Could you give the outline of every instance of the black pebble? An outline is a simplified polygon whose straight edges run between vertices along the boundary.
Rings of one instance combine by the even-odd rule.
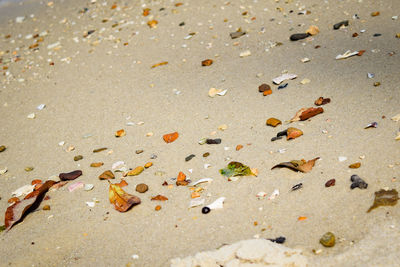
[[[307,38],[310,35],[306,33],[296,33],[298,34],[294,34],[290,36],[290,39],[291,41],[295,41]]]
[[[374,37],[378,37],[382,35],[383,34],[377,33],[376,33],[372,36]]]
[[[215,139],[207,139],[206,142],[208,144],[221,144],[222,140],[219,138]]]
[[[288,83],[285,83],[281,85],[277,88],[278,90],[286,88],[288,85]]]
[[[184,26],[185,24],[185,22],[182,22],[178,25],[180,26]]]
[[[291,191],[294,191],[302,188],[304,186],[302,185],[304,184],[300,183],[295,185],[291,188]]]
[[[281,236],[279,237],[278,237],[274,239],[267,239],[269,240],[276,243],[281,244],[283,244],[286,240],[286,238],[282,236]]]
[[[357,175],[352,175],[350,180],[351,180],[352,183],[350,187],[352,189],[357,188],[357,187],[361,189],[366,189],[368,186],[368,184],[361,178]]]
[[[282,136],[277,137],[279,136],[271,138],[271,141],[275,141],[283,138],[282,137]]]
[[[334,30],[338,30],[341,26],[347,26],[349,25],[349,21],[347,20],[343,21],[342,21],[338,23],[334,24],[333,28]]]
[[[202,213],[205,214],[207,214],[211,211],[209,207],[203,207],[202,209]]]
[[[194,158],[196,156],[193,154],[190,155],[185,158],[185,161],[187,162]]]
[[[287,136],[287,128],[286,130],[279,132],[278,131],[277,137]]]

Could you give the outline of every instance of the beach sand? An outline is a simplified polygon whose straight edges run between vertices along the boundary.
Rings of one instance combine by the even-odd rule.
[[[396,0],[386,1],[220,1],[158,1],[69,1],[27,1],[20,4],[11,3],[0,8],[0,143],[8,148],[0,154],[0,169],[7,167],[8,171],[0,176],[0,210],[5,212],[12,192],[36,179],[58,181],[58,173],[82,170],[82,176],[57,190],[50,190],[48,199],[9,231],[0,233],[0,266],[169,266],[171,258],[186,257],[248,239],[286,237],[285,246],[301,250],[311,266],[397,266],[399,261],[400,237],[400,206],[380,207],[367,213],[374,200],[374,192],[383,188],[400,190],[400,141],[395,140],[400,124],[390,119],[400,112],[399,26],[400,3]],[[127,185],[124,190],[141,198],[142,203],[123,213],[116,211],[108,198],[109,184],[97,177],[118,161],[124,161],[128,168],[134,168],[150,161],[154,164],[138,176],[126,177]],[[188,209],[192,192],[189,186],[176,186],[174,179],[181,170],[192,181],[207,177],[213,179],[200,194],[206,205],[221,197],[226,197],[223,208],[202,215],[202,206]],[[238,181],[229,181],[218,172],[231,161],[237,161],[259,170],[258,176],[239,177]],[[331,103],[323,106],[324,112],[306,121],[287,123],[300,108],[315,107],[314,102],[320,96],[331,99]],[[321,157],[309,173],[296,172],[285,168],[270,170],[277,163],[303,159],[308,160]],[[283,139],[271,142],[271,138],[288,127],[300,128],[305,134],[293,140]],[[271,80],[285,72],[296,74],[297,78],[289,81],[286,88],[278,90]],[[319,34],[294,42],[289,40],[290,35],[305,32],[311,24],[319,27]],[[336,246],[327,249],[319,243],[320,236],[329,231],[336,235]],[[350,177],[356,173],[369,184],[367,189],[350,189]],[[77,182],[95,185],[92,191],[79,189],[69,193],[68,186]],[[366,50],[363,55],[340,60],[334,58],[348,51]],[[209,88],[228,89],[225,96],[208,97]],[[262,83],[270,84],[273,93],[265,97],[257,90]],[[222,138],[222,143],[217,145],[199,144],[201,138]],[[167,145],[162,136],[176,131],[180,134],[177,140]],[[284,123],[276,128],[265,125],[269,117],[279,118]],[[134,191],[138,183],[147,183],[149,190],[142,194]],[[349,27],[333,30],[333,24],[349,19]],[[229,35],[240,28],[247,33],[233,41]],[[168,201],[150,201],[157,194],[166,196]],[[327,188],[323,185],[330,179],[336,179],[336,186]],[[116,139],[114,133],[124,128],[127,135]],[[281,194],[271,201],[268,197],[277,188]],[[91,168],[91,162],[105,162],[101,168]],[[211,66],[200,65],[205,58],[214,60]],[[260,191],[267,192],[267,198],[260,200],[256,196]],[[360,169],[349,169],[349,164],[361,162]],[[291,191],[292,185],[303,183],[303,189]],[[154,29],[146,24],[153,19],[159,21]],[[364,129],[370,122],[378,122],[377,128]],[[123,173],[116,172],[115,182],[120,182]],[[150,8],[150,15],[142,16],[143,8]],[[106,146],[106,150],[95,154],[91,151]],[[251,51],[251,56],[239,57],[246,50]],[[189,154],[196,155],[191,161],[184,161]],[[83,155],[83,160],[73,161],[76,155]],[[30,173],[24,170],[28,165],[35,168]],[[217,128],[224,123],[228,127],[223,131]],[[85,203],[95,201],[95,207],[91,208]],[[160,61],[168,64],[151,68]],[[42,210],[43,205],[50,205],[51,210]],[[46,105],[43,110],[36,109],[41,103]],[[307,57],[311,61],[304,63],[300,60]],[[234,148],[240,144],[244,147],[238,151]],[[26,117],[35,112],[34,120]],[[311,80],[306,84],[300,84],[305,79]],[[19,24],[15,18],[23,16]],[[161,186],[165,181],[172,186]]]

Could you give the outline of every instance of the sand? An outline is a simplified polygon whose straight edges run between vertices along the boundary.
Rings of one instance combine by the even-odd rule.
[[[57,179],[59,173],[80,169],[84,174],[75,181],[94,184],[93,191],[76,190],[69,193],[68,185],[48,193],[49,199],[10,231],[0,233],[1,266],[168,266],[172,258],[183,258],[247,239],[286,237],[285,247],[302,250],[310,266],[397,266],[398,260],[400,206],[378,208],[366,214],[373,202],[374,192],[384,188],[399,190],[400,142],[395,140],[400,124],[390,119],[400,112],[399,40],[395,37],[399,30],[399,22],[400,2],[396,1],[236,1],[186,1],[180,6],[170,1],[117,2],[114,10],[113,1],[49,1],[26,1],[21,4],[11,3],[0,7],[0,108],[0,143],[8,148],[0,154],[0,169],[7,167],[8,171],[0,176],[0,210],[6,211],[11,192],[35,179]],[[97,178],[117,161],[124,161],[129,169],[152,161],[153,165],[138,176],[125,178],[128,183],[124,190],[141,198],[142,203],[125,213],[117,212],[108,199],[108,183]],[[189,209],[191,189],[173,184],[180,170],[193,181],[206,177],[214,178],[201,193],[207,205],[220,197],[226,197],[224,208],[203,215],[200,207]],[[258,170],[258,177],[242,177],[237,181],[230,181],[218,173],[233,159]],[[331,98],[331,103],[323,106],[325,112],[306,121],[287,123],[300,108],[313,106],[319,96]],[[271,169],[275,164],[296,159],[310,159],[320,157],[310,173],[298,173],[288,169]],[[271,138],[288,127],[300,128],[305,134],[292,141],[280,140],[271,143]],[[286,71],[298,75],[285,89],[278,90],[271,80]],[[290,34],[305,32],[310,25],[318,25],[320,33],[301,41],[290,42]],[[337,243],[333,248],[324,248],[318,241],[329,230],[336,235]],[[368,189],[350,189],[350,177],[356,173],[368,183]],[[367,50],[363,55],[340,60],[334,58],[348,51]],[[281,194],[273,200],[257,199],[256,194],[263,191],[270,195],[277,188]],[[166,145],[161,136],[176,131],[181,135],[175,142]],[[220,145],[198,145],[200,138],[222,138]],[[257,91],[262,82],[271,85],[273,93],[265,97]],[[273,116],[284,122],[276,128],[265,126],[265,120]],[[226,96],[208,97],[208,89],[228,89]],[[233,40],[228,35],[240,27],[248,34]],[[138,183],[146,183],[150,190],[141,195],[134,190]],[[349,26],[335,31],[332,24],[349,19]],[[151,197],[160,194],[169,198],[164,202],[150,201]],[[325,188],[324,183],[331,178],[337,179],[335,187]],[[125,129],[127,135],[118,139],[114,135],[118,129]],[[158,21],[157,28],[150,28],[146,23],[153,19]],[[201,60],[214,60],[212,66],[202,67]],[[291,186],[303,183],[303,189],[291,192]],[[101,168],[90,168],[90,163],[105,162]],[[353,162],[362,162],[359,169],[347,168]],[[378,122],[378,128],[364,129],[366,124]],[[36,48],[29,48],[41,35],[43,39]],[[143,8],[151,8],[149,17],[142,16]],[[85,204],[94,199],[98,202],[92,209]],[[251,56],[240,58],[240,53],[250,50]],[[93,149],[107,147],[106,151],[94,154]],[[185,156],[196,154],[191,161],[185,163]],[[83,161],[73,161],[75,155],[83,155]],[[15,23],[18,16],[25,16],[23,23]],[[151,68],[155,64],[165,61],[169,64]],[[217,129],[223,123],[229,127],[223,131]],[[23,169],[32,165],[35,169],[29,173]],[[373,11],[380,11],[380,16],[371,17]],[[47,105],[43,110],[36,110],[39,104]],[[115,182],[119,182],[122,174],[117,172]],[[297,13],[307,10],[312,12],[301,16]],[[50,211],[42,210],[43,205],[50,205]],[[240,151],[234,150],[238,144],[244,145]],[[311,83],[301,84],[302,79],[309,79]],[[306,57],[310,59],[306,64],[300,60]],[[366,73],[374,73],[374,78],[368,78]],[[26,117],[35,112],[34,120]],[[173,188],[162,185],[166,180]],[[348,160],[339,162],[341,155]],[[156,204],[163,207],[155,212]],[[76,149],[67,152],[69,145]],[[210,157],[201,156],[209,151]],[[154,174],[163,171],[162,177]]]

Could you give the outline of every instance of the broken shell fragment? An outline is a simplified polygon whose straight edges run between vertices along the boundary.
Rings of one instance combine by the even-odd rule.
[[[221,197],[217,199],[212,203],[206,206],[208,208],[211,210],[216,209],[221,209],[223,208],[223,204],[226,198],[225,197]]]
[[[277,77],[272,80],[274,84],[278,85],[282,83],[283,81],[287,80],[291,80],[297,78],[297,75],[295,74],[284,74],[282,75]]]
[[[377,122],[374,122],[370,123],[364,127],[364,129],[373,128],[377,128],[378,124]]]
[[[148,21],[147,24],[150,28],[156,28],[158,23],[158,21],[156,20],[150,20],[152,21]]]
[[[278,119],[274,118],[269,118],[268,120],[267,118],[266,125],[270,126],[275,127],[283,123]]]
[[[126,135],[126,133],[124,129],[123,129],[116,131],[115,136],[116,137],[121,137]]]
[[[127,176],[136,176],[143,172],[144,168],[143,166],[140,166],[136,167],[136,168],[132,170],[127,173]]]

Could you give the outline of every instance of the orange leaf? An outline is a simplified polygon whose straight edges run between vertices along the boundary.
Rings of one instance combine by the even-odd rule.
[[[154,200],[164,201],[168,200],[168,198],[164,196],[160,195],[158,195],[156,196],[151,198],[152,202]]]
[[[145,16],[148,16],[150,14],[150,10],[152,9],[146,8],[144,9],[143,10],[143,14],[141,15]]]
[[[121,187],[115,184],[111,184],[109,181],[110,185],[109,190],[109,199],[111,204],[114,204],[115,209],[121,212],[125,212],[129,210],[132,207],[141,203],[141,202],[140,198],[133,195],[126,193],[123,189],[122,191]]]
[[[48,180],[41,186],[39,190],[34,191],[27,195],[23,200],[19,202],[15,202],[14,204],[7,208],[5,215],[5,226],[7,231],[9,230],[16,224],[23,220],[24,217],[30,212],[36,209],[40,204],[50,187],[57,183],[52,180]]]
[[[186,176],[183,172],[179,172],[177,179],[177,181],[185,181],[186,177]]]
[[[278,164],[271,168],[272,169],[279,167],[281,168],[284,167],[294,170],[306,173],[310,171],[315,164],[316,160],[320,159],[319,158],[318,156],[317,158],[315,158],[306,162],[305,160],[293,160],[289,162],[283,162]]]
[[[163,137],[163,138],[166,143],[170,143],[175,141],[179,136],[178,132],[173,132],[175,133],[165,134]]]
[[[294,139],[304,134],[303,133],[300,129],[299,129],[291,127],[287,129],[287,140]]]
[[[114,185],[120,186],[118,187],[123,187],[128,185],[129,184],[125,181],[127,180],[121,179],[121,182]]]

